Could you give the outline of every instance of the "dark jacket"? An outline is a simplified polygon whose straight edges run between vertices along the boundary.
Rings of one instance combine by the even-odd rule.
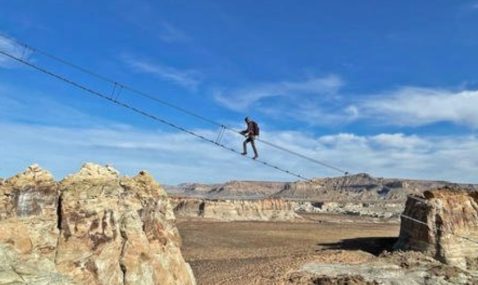
[[[241,134],[254,135],[254,125],[253,121],[249,121],[247,124],[247,129],[242,131],[241,130]]]

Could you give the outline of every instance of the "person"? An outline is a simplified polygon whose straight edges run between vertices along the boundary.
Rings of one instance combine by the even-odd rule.
[[[257,123],[252,120],[248,117],[247,118],[246,116],[245,121],[247,125],[247,129],[240,132],[243,135],[247,137],[245,141],[243,143],[243,150],[242,155],[247,155],[247,143],[251,143],[252,148],[254,152],[254,156],[253,159],[255,159],[258,157],[258,153],[255,144],[255,140],[256,138],[259,134],[259,128]]]

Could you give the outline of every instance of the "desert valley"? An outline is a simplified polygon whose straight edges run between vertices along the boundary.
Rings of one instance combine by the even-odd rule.
[[[249,284],[477,284],[478,280],[478,203],[477,185],[453,183],[375,178],[365,174],[336,178],[318,179],[312,182],[297,182],[285,183],[236,181],[218,185],[186,184],[162,187],[145,170],[132,178],[121,176],[113,167],[85,164],[79,172],[56,182],[50,173],[35,165],[28,167],[25,172],[0,182],[0,284]]]

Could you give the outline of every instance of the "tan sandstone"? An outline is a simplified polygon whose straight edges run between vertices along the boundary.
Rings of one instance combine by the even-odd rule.
[[[412,197],[408,198],[402,218],[399,240],[395,246],[397,249],[414,250],[423,252],[447,264],[454,265],[463,268],[467,268],[477,270],[478,258],[478,191],[474,191],[454,188],[443,188],[424,192],[424,198]]]
[[[300,216],[295,213],[294,208],[295,203],[281,199],[268,199],[246,200],[214,200],[187,198],[181,198],[177,197],[172,199],[176,215],[186,217],[197,217],[213,219],[224,221],[285,221],[300,218]]]
[[[174,223],[175,218],[168,197],[160,185],[145,171],[133,178],[121,177],[115,169],[86,163],[79,172],[69,176],[59,183],[55,182],[51,174],[35,166],[30,167],[23,173],[6,180],[0,187],[0,284],[105,284],[195,284],[192,271],[181,255],[180,248],[181,240]]]

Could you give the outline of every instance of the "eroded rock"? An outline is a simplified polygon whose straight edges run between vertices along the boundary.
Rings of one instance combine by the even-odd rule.
[[[195,284],[191,269],[182,256],[180,250],[181,239],[174,223],[175,218],[166,193],[147,172],[142,172],[133,178],[121,177],[115,169],[92,164],[85,164],[79,172],[69,176],[58,184],[49,173],[35,166],[29,167],[26,172],[6,180],[0,187],[0,284],[180,284]]]
[[[50,173],[40,168],[36,165],[31,165],[26,171],[8,179],[0,187],[0,284],[75,284],[68,276],[56,270],[55,265],[55,258],[59,234],[58,225],[57,210],[60,193],[58,184]]]
[[[178,216],[193,217],[199,217],[227,221],[279,221],[292,220],[301,217],[294,212],[294,203],[281,199],[268,199],[246,200],[214,200],[187,198],[174,198],[172,200],[175,205],[174,210]]]
[[[403,213],[399,239],[395,247],[400,249],[421,251],[447,264],[453,265],[463,268],[470,268],[476,270],[476,262],[478,259],[478,231],[478,191],[467,190],[455,188],[443,188],[424,192],[425,198],[411,197],[407,200],[405,209]]]

